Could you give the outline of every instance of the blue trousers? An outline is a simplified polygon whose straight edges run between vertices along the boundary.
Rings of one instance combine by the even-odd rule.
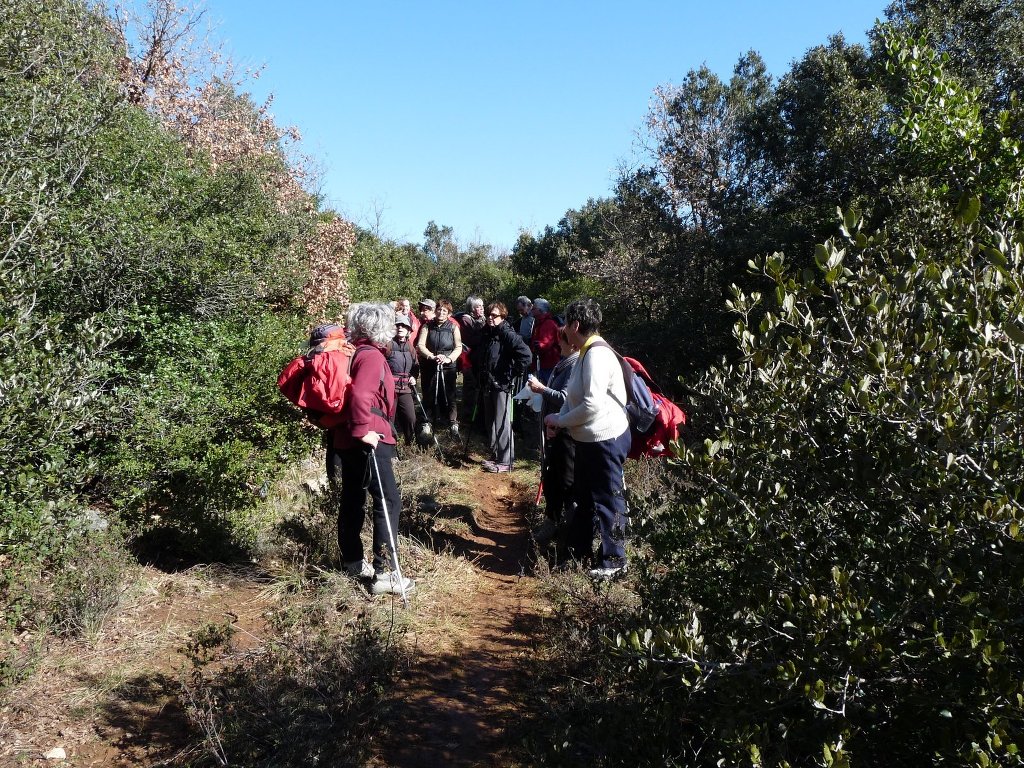
[[[624,494],[623,465],[631,444],[631,436],[628,429],[617,438],[591,443],[576,441],[575,446],[575,468],[573,492],[577,507],[569,532],[567,544],[570,556],[585,563],[593,557],[592,542],[595,523],[600,535],[601,543],[600,551],[594,561],[595,567],[610,568],[623,566],[626,562],[625,544],[628,515]]]

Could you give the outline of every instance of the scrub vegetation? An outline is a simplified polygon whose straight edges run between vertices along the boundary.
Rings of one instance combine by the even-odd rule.
[[[517,687],[523,765],[1017,765],[1023,762],[1024,466],[1021,371],[1024,348],[1024,107],[1024,5],[1018,0],[897,0],[863,46],[835,37],[808,51],[776,80],[755,51],[743,54],[728,80],[702,67],[655,93],[645,122],[646,160],[623,171],[611,195],[593,199],[503,253],[430,221],[421,243],[397,243],[324,207],[295,130],[282,127],[244,91],[246,78],[199,35],[201,17],[159,0],[138,18],[76,0],[0,0],[0,578],[0,706],[33,700],[34,680],[55,670],[53,649],[103,644],[140,616],[198,598],[208,587],[169,587],[154,567],[200,582],[212,563],[230,563],[239,593],[260,606],[250,621],[212,616],[178,635],[179,668],[101,683],[124,700],[150,690],[186,735],[134,760],[248,765],[369,761],[400,671],[417,663],[408,634],[417,622],[372,608],[334,569],[332,501],[310,459],[320,438],[275,391],[276,375],[317,322],[336,319],[351,300],[480,295],[512,305],[515,295],[545,296],[557,308],[585,293],[603,304],[608,337],[646,363],[688,411],[690,423],[672,461],[630,467],[633,560],[628,578],[606,586],[536,563],[551,611],[530,625],[537,648],[524,660],[537,685]],[[457,596],[476,542],[455,554],[444,547],[480,533],[470,512],[484,481],[436,470],[429,454],[413,451],[405,466],[405,534],[414,572],[433,574],[435,595]],[[426,590],[436,636],[464,637]],[[518,475],[515,504],[530,493]]]

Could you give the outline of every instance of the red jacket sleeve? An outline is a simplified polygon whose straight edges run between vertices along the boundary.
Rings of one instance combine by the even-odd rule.
[[[361,438],[371,431],[375,431],[383,435],[382,442],[393,445],[395,440],[390,422],[395,407],[394,378],[382,352],[371,345],[360,345],[353,359],[351,370],[352,379],[346,400],[347,424],[336,432],[335,447],[346,448],[357,445]]]
[[[553,368],[557,364],[560,357],[560,352],[558,342],[558,325],[549,317],[542,322],[535,326],[531,339],[538,356],[540,368],[545,369]]]

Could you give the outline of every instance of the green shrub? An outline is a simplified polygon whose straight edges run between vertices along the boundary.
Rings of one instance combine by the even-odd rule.
[[[261,531],[250,528],[251,513],[284,463],[306,456],[315,436],[303,428],[301,418],[277,392],[274,381],[304,333],[297,323],[263,315],[247,323],[158,323],[146,338],[146,347],[137,364],[149,386],[142,390],[129,383],[121,394],[126,420],[104,459],[103,488],[119,509],[140,531],[153,524],[165,532],[171,531],[184,551],[206,557],[222,557],[239,547],[246,548],[254,542]]]
[[[113,530],[87,532],[78,537],[73,548],[67,554],[52,580],[49,612],[58,632],[68,635],[94,637],[98,634],[107,618],[120,604],[132,581],[131,577],[133,568],[121,535]]]
[[[924,44],[890,37],[890,74],[904,84],[901,100],[892,105],[899,163],[920,172],[892,188],[891,215],[880,232],[862,231],[862,217],[845,211],[839,237],[815,248],[814,267],[795,271],[779,253],[753,264],[767,286],[761,293],[736,290],[730,303],[739,358],[708,373],[699,388],[721,418],[719,431],[701,445],[683,446],[679,472],[694,487],[645,531],[652,558],[637,573],[643,608],[610,624],[600,666],[603,688],[553,740],[578,750],[586,743],[574,729],[600,742],[603,764],[716,765],[1020,765],[1023,734],[1024,660],[1019,618],[1024,609],[1024,463],[1019,362],[1024,351],[1024,240],[1020,227],[1024,194],[1019,111],[987,116],[977,108],[977,93],[960,87]],[[587,727],[599,716],[607,736]]]

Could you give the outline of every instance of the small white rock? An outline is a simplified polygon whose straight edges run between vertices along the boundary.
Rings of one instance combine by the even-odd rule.
[[[47,760],[65,760],[67,756],[65,750],[60,747],[56,747],[45,753],[43,757]]]

